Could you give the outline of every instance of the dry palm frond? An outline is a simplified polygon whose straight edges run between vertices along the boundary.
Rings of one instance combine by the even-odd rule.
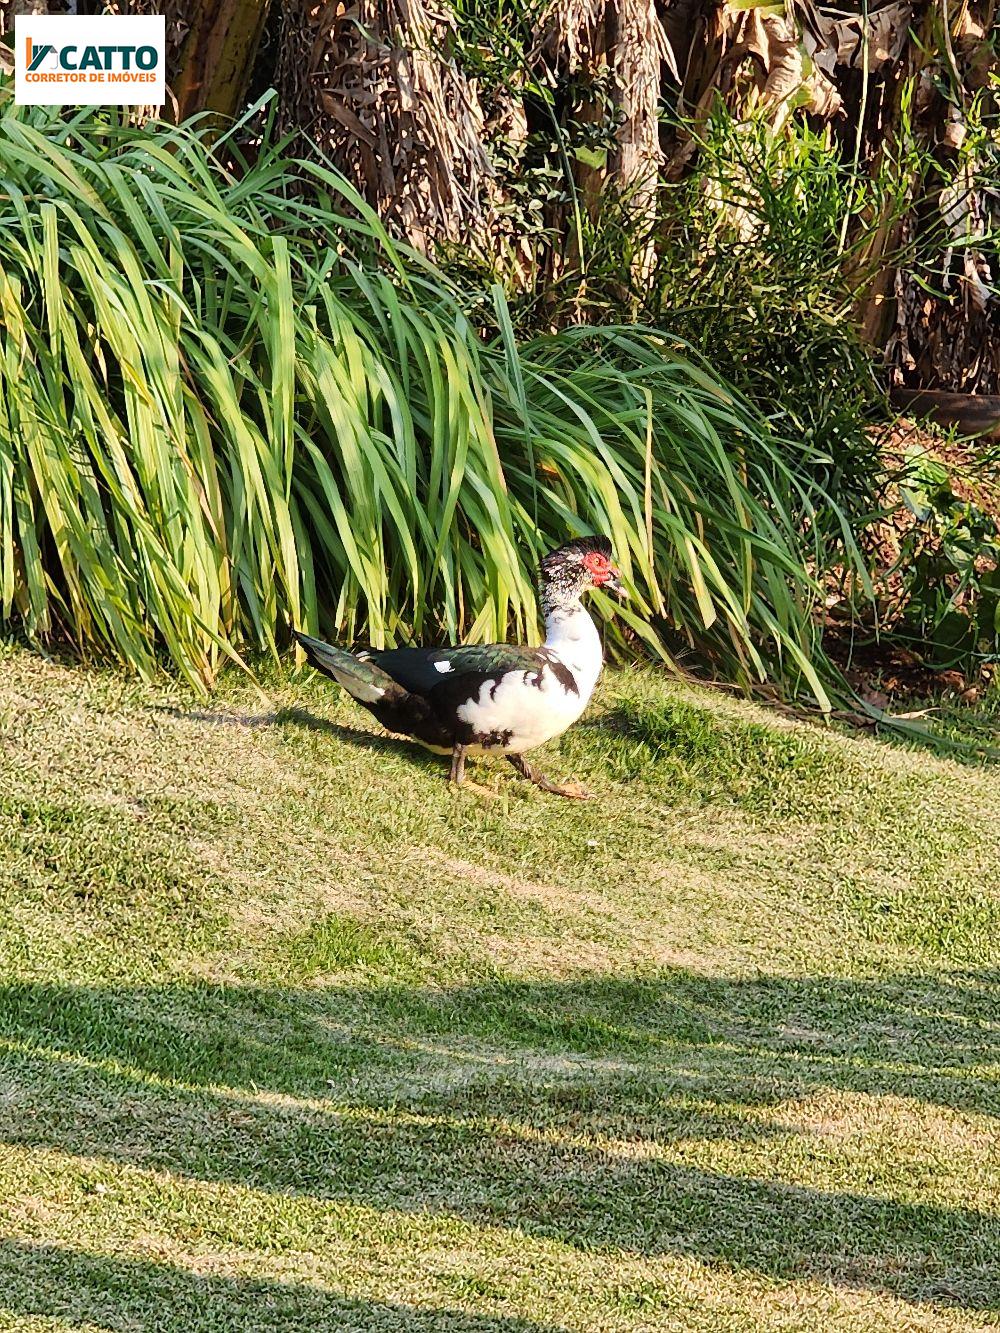
[[[612,76],[612,97],[618,112],[617,149],[611,167],[611,175],[621,187],[647,187],[653,185],[661,158],[658,137],[658,114],[663,64],[676,73],[672,52],[654,0],[563,0],[549,7],[538,24],[538,47],[555,66],[570,74],[581,72],[592,75],[608,70]]]
[[[301,0],[283,9],[278,76],[286,125],[296,124],[354,183],[391,229],[427,253],[436,242],[466,240],[484,225],[483,203],[492,172],[483,144],[483,115],[474,83],[462,73],[449,51],[455,34],[451,16],[431,10],[422,0],[357,0],[319,5]]]
[[[608,91],[614,125],[614,145],[605,169],[580,165],[577,172],[582,197],[592,218],[600,211],[600,195],[609,184],[619,196],[627,195],[637,235],[651,238],[638,245],[632,264],[634,277],[642,282],[656,261],[652,240],[656,188],[663,159],[659,141],[659,114],[664,66],[678,77],[672,52],[654,0],[557,0],[543,14],[537,26],[537,51],[556,69],[567,75],[583,74],[595,79],[609,73]],[[589,107],[581,112],[581,119],[589,119]]]

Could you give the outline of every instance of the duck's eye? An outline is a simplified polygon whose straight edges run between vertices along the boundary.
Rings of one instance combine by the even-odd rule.
[[[584,558],[584,564],[596,581],[600,581],[608,576],[610,565],[607,557],[597,552],[590,552]]]

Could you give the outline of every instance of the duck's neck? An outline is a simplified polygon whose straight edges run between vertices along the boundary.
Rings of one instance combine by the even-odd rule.
[[[578,598],[571,602],[555,605],[542,603],[546,634],[545,647],[555,653],[572,672],[580,688],[589,694],[595,685],[602,666],[602,644],[596,625]]]

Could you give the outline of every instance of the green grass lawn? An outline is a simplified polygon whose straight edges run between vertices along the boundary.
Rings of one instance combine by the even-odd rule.
[[[400,1330],[406,1333],[557,1333],[561,1330],[945,1330],[997,1328],[1000,1308],[1000,775],[876,741],[788,723],[751,705],[640,673],[609,676],[588,719],[545,757],[547,772],[584,779],[601,802],[565,803],[487,765],[474,774],[497,789],[494,800],[448,790],[442,763],[375,734],[369,717],[320,679],[272,682],[269,703],[234,682],[211,706],[4,649],[0,670],[0,1330]]]

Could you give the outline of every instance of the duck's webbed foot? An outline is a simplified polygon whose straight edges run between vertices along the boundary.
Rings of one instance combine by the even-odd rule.
[[[531,765],[519,754],[507,755],[508,760],[519,774],[544,791],[571,799],[586,800],[597,799],[594,795],[579,783],[573,782],[558,784],[548,779],[537,769]]]
[[[496,793],[466,777],[465,772],[465,763],[466,751],[464,746],[456,744],[453,748],[449,781],[455,791],[462,788],[494,799]]]

